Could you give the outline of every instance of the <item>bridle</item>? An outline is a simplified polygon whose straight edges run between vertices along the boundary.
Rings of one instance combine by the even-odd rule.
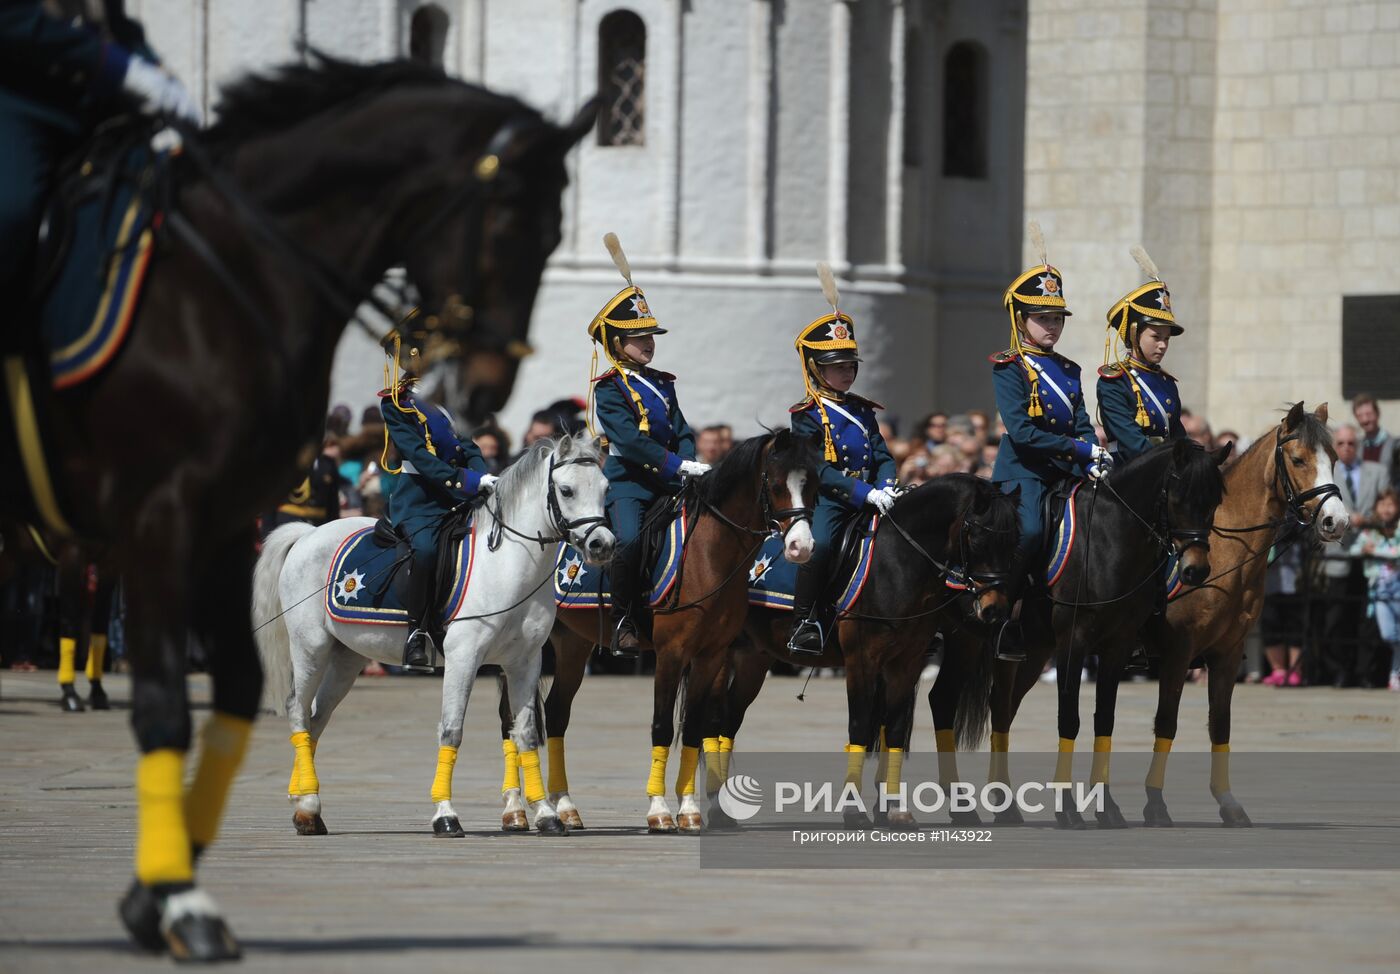
[[[488,536],[488,550],[494,551],[498,549],[505,533],[539,544],[543,551],[550,545],[570,540],[571,534],[576,528],[588,527],[583,537],[575,546],[584,551],[589,538],[594,531],[608,523],[606,515],[566,519],[557,496],[557,487],[554,476],[555,470],[561,467],[578,464],[598,465],[596,459],[580,456],[559,461],[551,454],[548,465],[546,507],[555,536],[523,533],[507,524],[502,515],[502,503],[498,495],[494,499],[495,507],[492,511],[494,523]]]
[[[1300,531],[1312,527],[1327,499],[1340,496],[1340,488],[1336,483],[1321,484],[1299,492],[1285,468],[1284,444],[1299,439],[1301,435],[1295,432],[1284,437],[1281,428],[1276,435],[1276,444],[1274,450],[1275,484],[1281,494],[1289,516],[1293,519],[1295,528]],[[1313,500],[1319,500],[1310,511],[1304,506]]]

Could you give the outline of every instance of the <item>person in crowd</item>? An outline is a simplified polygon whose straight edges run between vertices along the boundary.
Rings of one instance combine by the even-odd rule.
[[[499,475],[510,455],[510,443],[508,435],[493,422],[488,422],[477,429],[472,435],[472,440],[480,451],[488,473]]]
[[[696,457],[699,461],[712,465],[719,463],[725,456],[725,427],[717,425],[710,425],[701,429],[697,435],[696,444]]]
[[[948,415],[943,412],[934,412],[925,417],[921,427],[924,444],[924,449],[930,452],[937,446],[941,445],[946,441],[948,433]]]
[[[1392,691],[1400,691],[1400,530],[1400,493],[1388,486],[1378,494],[1370,526],[1360,531],[1353,543],[1352,552],[1362,557],[1368,592],[1368,615],[1375,619],[1382,641],[1390,650],[1388,687]]]
[[[557,414],[546,409],[537,411],[532,416],[530,422],[522,437],[522,453],[539,441],[561,435],[564,430]]]
[[[341,493],[343,485],[339,470],[339,442],[337,437],[328,434],[324,439],[322,451],[314,460],[304,476],[276,509],[262,518],[262,534],[264,538],[276,528],[289,523],[306,523],[318,526],[341,517],[342,498]]]
[[[944,443],[930,452],[929,473],[930,477],[962,472],[966,472],[965,463],[965,455],[962,450],[950,443]]]
[[[1276,555],[1266,571],[1264,603],[1260,619],[1264,656],[1271,669],[1261,682],[1265,685],[1277,687],[1303,685],[1301,665],[1303,634],[1303,607],[1300,586],[1302,570],[1300,545],[1292,544]]]
[[[989,417],[985,411],[978,409],[967,410],[966,416],[971,425],[974,436],[981,442],[986,443],[989,433]]]
[[[926,482],[934,476],[930,469],[931,457],[927,451],[917,450],[908,453],[898,468],[898,481],[902,486],[913,487]]]
[[[326,435],[341,439],[348,436],[350,424],[353,418],[353,413],[348,405],[342,403],[334,406],[327,416],[326,423]]]
[[[1380,425],[1380,407],[1375,397],[1368,393],[1361,393],[1354,397],[1352,403],[1353,415],[1361,432],[1360,452],[1363,460],[1380,463],[1386,473],[1390,485],[1400,488],[1400,452],[1396,452],[1395,439]]]
[[[1216,443],[1209,422],[1203,417],[1197,415],[1186,409],[1182,409],[1179,417],[1181,424],[1189,438],[1208,451],[1216,449]]]
[[[880,417],[879,422],[879,430],[897,466],[903,463],[913,452],[913,444],[898,437],[897,420],[891,417]]]
[[[1361,605],[1365,599],[1365,578],[1356,561],[1347,557],[1361,529],[1371,526],[1372,512],[1380,492],[1387,486],[1384,468],[1378,463],[1361,460],[1358,429],[1350,424],[1344,424],[1333,434],[1333,444],[1338,458],[1333,473],[1350,520],[1347,532],[1339,541],[1328,543],[1324,550],[1323,572],[1325,577],[1324,592],[1327,604],[1324,614],[1322,656],[1323,669],[1337,687],[1352,686],[1359,680],[1368,682],[1369,652],[1358,638]]]
[[[1236,430],[1226,429],[1215,434],[1214,438],[1217,448],[1232,444],[1234,448],[1231,454],[1232,457],[1239,457],[1248,447],[1248,443]]]

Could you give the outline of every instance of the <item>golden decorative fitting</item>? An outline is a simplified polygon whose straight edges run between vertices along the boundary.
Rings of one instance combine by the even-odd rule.
[[[494,153],[483,157],[478,161],[475,168],[476,176],[480,181],[487,182],[494,180],[500,169],[500,160]]]

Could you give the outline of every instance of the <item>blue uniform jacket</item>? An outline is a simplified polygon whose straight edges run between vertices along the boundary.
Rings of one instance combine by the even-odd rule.
[[[1026,353],[1028,363],[1039,372],[1039,397],[1044,415],[1029,417],[1030,382],[1019,354],[1005,352],[992,355],[994,388],[997,407],[1007,430],[1001,441],[993,473],[993,481],[1000,482],[1021,479],[1032,479],[1046,483],[1081,474],[1090,459],[1092,447],[1096,444],[1094,429],[1085,408],[1079,365],[1056,353]]]
[[[632,389],[640,396],[648,417],[649,431],[644,434],[640,428],[640,415],[617,369],[611,370],[596,378],[593,393],[597,416],[609,443],[604,473],[609,483],[608,497],[623,496],[651,499],[674,491],[681,461],[695,459],[695,438],[680,409],[674,387],[675,375],[647,368],[626,373]]]
[[[822,496],[853,508],[862,506],[871,490],[895,485],[898,469],[880,432],[875,411],[884,407],[861,397],[846,393],[841,402],[823,398],[838,459],[835,463],[823,460],[819,468],[820,492]],[[822,439],[821,415],[816,403],[810,397],[791,407],[790,427],[795,434]]]
[[[419,400],[413,392],[401,391],[398,401],[410,409],[405,412],[386,394],[381,402],[381,410],[389,436],[402,456],[401,474],[395,479],[389,505],[391,520],[396,526],[411,518],[439,515],[475,494],[487,467],[480,451],[471,440],[462,441],[457,435],[450,414],[438,405]],[[418,419],[420,412],[426,421]]]
[[[98,25],[82,19],[83,4],[67,3],[73,18],[52,15],[40,0],[0,0],[0,91],[65,112],[81,110],[119,93],[131,50],[155,60],[145,43],[140,25],[126,16],[120,0],[103,0],[105,23]]]
[[[1123,363],[1124,367],[1107,366],[1100,370],[1097,385],[1097,395],[1100,417],[1113,450],[1120,462],[1128,462],[1146,452],[1157,442],[1185,438],[1186,434],[1180,419],[1181,403],[1176,381],[1171,375],[1156,367],[1146,365],[1130,358]],[[1136,380],[1141,391],[1142,404],[1151,424],[1147,428],[1137,424],[1137,398],[1134,393],[1132,379]]]

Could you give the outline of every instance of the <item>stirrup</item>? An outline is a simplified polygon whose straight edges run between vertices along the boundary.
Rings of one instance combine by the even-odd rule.
[[[615,625],[610,644],[610,652],[612,656],[619,658],[634,658],[639,656],[641,651],[641,641],[636,626],[629,613],[619,618]],[[623,645],[623,639],[630,636],[630,645]]]
[[[796,655],[806,655],[819,656],[823,654],[826,640],[824,630],[819,620],[810,617],[800,621],[793,629],[787,644],[788,651]],[[813,645],[811,636],[815,636],[815,645]]]
[[[1026,662],[1027,656],[1024,647],[1020,638],[1021,634],[1019,621],[1008,619],[1003,624],[996,637],[994,656],[998,660],[1012,662]]]
[[[430,634],[420,629],[414,629],[410,634],[405,644],[401,667],[406,673],[434,673],[433,665],[436,653],[435,644]],[[422,641],[415,651],[415,638]]]

